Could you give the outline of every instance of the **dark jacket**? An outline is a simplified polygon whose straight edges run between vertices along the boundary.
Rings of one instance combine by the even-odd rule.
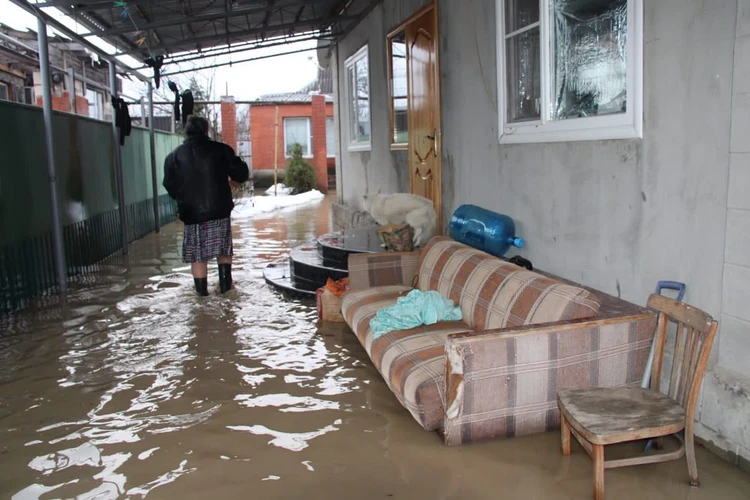
[[[229,181],[229,177],[236,182],[245,182],[249,176],[249,170],[246,164],[238,157],[229,145],[213,141],[206,136],[189,138],[165,158],[163,184],[170,196],[177,201],[180,219],[186,224],[196,224],[229,217],[234,206]]]

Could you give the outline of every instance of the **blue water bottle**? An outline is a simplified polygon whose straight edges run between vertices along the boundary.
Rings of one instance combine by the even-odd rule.
[[[449,234],[452,239],[499,257],[503,256],[511,246],[522,248],[524,244],[524,239],[515,237],[515,223],[510,217],[487,210],[474,205],[467,204],[457,208],[451,217]]]

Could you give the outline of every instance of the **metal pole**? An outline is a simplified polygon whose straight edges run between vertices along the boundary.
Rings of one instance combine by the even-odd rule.
[[[122,251],[124,255],[128,255],[128,242],[127,209],[125,201],[125,191],[123,170],[122,165],[121,150],[118,130],[116,124],[116,114],[113,109],[112,116],[115,169],[118,189],[118,200],[121,230],[121,239]],[[115,63],[109,62],[110,84],[110,92],[113,99],[118,96],[117,88],[116,69]]]
[[[38,19],[38,33],[39,59],[42,83],[44,124],[50,195],[52,210],[52,221],[54,252],[57,279],[61,295],[66,294],[68,287],[65,252],[59,202],[54,150],[52,97],[47,34],[46,25],[42,19]]]
[[[77,114],[76,104],[75,83],[75,79],[74,72],[73,68],[68,68],[67,70],[69,93],[70,109],[72,114]]]
[[[152,174],[153,196],[153,208],[155,220],[155,231],[160,232],[160,221],[157,176],[157,167],[155,147],[154,105],[153,85],[149,82],[148,84],[149,106],[149,126],[150,148],[150,154]]]
[[[278,153],[279,119],[279,108],[276,104],[275,129],[274,152],[274,195],[277,196],[278,174]]]

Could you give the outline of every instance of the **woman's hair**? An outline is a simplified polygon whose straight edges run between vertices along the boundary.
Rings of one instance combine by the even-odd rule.
[[[185,127],[185,134],[187,137],[202,136],[208,136],[209,124],[205,118],[193,115],[190,115],[187,119]]]

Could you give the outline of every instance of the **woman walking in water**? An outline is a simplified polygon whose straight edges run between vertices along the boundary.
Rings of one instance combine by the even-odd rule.
[[[196,290],[199,296],[208,296],[207,263],[214,258],[218,260],[220,291],[224,293],[232,288],[231,268],[233,251],[230,218],[231,211],[234,207],[229,180],[239,183],[246,182],[250,174],[247,165],[238,157],[230,146],[211,140],[208,136],[209,123],[205,118],[190,115],[185,126],[186,141],[165,158],[163,184],[170,196],[177,201],[180,219],[185,223],[183,242],[183,261],[191,264]]]

